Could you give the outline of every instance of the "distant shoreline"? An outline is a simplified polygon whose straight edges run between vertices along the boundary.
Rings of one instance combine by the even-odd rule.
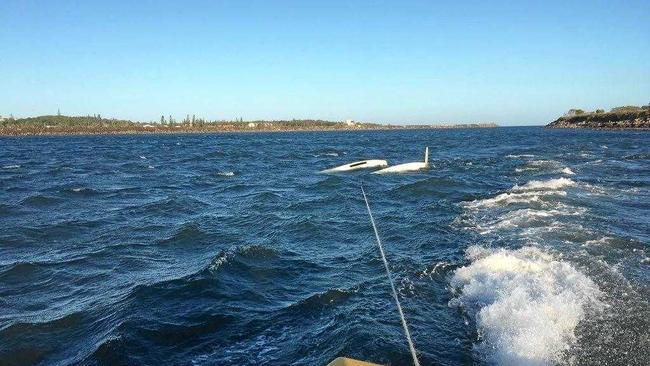
[[[201,120],[187,119],[180,123],[164,124],[160,123],[150,124],[134,122],[126,120],[104,119],[95,116],[79,117],[57,116],[43,116],[13,120],[9,119],[0,120],[0,136],[41,136],[108,135],[163,134],[197,134],[230,133],[316,132],[339,131],[343,132],[360,131],[372,131],[434,129],[496,128],[500,126],[493,123],[459,124],[441,125],[386,125],[370,123],[344,122],[336,122],[316,120],[266,121],[222,121],[206,122]]]
[[[352,128],[320,128],[298,129],[257,129],[223,130],[215,129],[201,130],[197,129],[189,130],[184,129],[172,130],[134,130],[112,131],[85,131],[81,130],[71,131],[56,131],[36,133],[10,133],[0,130],[0,137],[42,136],[85,136],[118,135],[166,135],[203,134],[218,134],[241,133],[274,133],[297,132],[353,132],[357,131],[361,132],[370,131],[427,130],[450,130],[473,129],[482,129],[499,128],[502,126],[488,126],[474,127],[470,126],[448,127],[425,126],[423,127],[413,127],[391,126],[392,127]]]

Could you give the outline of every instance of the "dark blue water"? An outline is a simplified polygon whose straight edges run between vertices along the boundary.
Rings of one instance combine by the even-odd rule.
[[[650,358],[650,133],[638,132],[571,131],[536,128],[502,129],[182,135],[96,136],[0,138],[0,365],[123,365],[146,364],[185,365],[323,365],[341,355],[392,365],[409,365],[410,358],[360,191],[359,182],[364,181],[422,364],[579,364],[642,365]],[[359,173],[333,175],[317,174],[322,169],[364,158],[386,158],[391,164],[421,160],[424,146],[431,147],[431,170],[414,174],[381,176]]]

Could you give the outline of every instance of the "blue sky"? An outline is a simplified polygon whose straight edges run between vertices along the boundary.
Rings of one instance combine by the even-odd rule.
[[[348,119],[393,123],[497,122],[503,125],[545,124],[571,107],[592,109],[650,102],[650,1],[535,1],[531,2],[341,1],[26,1],[0,1],[0,115],[28,116],[55,113],[59,107],[63,114],[78,115],[94,114],[145,121],[158,120],[163,113],[180,119],[188,113],[211,119],[289,119],[293,118]]]

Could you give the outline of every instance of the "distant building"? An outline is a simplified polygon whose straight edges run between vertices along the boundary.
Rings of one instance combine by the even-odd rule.
[[[353,126],[355,125],[355,121],[351,119],[347,119],[344,123],[348,126]]]
[[[249,125],[246,125],[250,128],[256,128],[257,126],[257,124],[255,123],[251,123],[253,122],[247,124]]]

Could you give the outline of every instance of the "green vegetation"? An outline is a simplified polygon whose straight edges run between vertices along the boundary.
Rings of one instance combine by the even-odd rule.
[[[144,123],[125,120],[103,118],[99,115],[87,116],[66,116],[58,114],[18,119],[11,118],[0,118],[0,135],[37,135],[60,134],[118,134],[141,133],[195,133],[250,131],[289,131],[334,130],[379,129],[429,128],[459,128],[498,127],[494,124],[473,124],[437,126],[426,125],[400,126],[385,125],[373,123],[341,122],[318,120],[290,120],[268,121],[261,120],[245,121],[241,118],[231,121],[210,121],[188,114],[181,122],[177,122],[172,116],[161,116],[159,122]]]
[[[586,112],[580,109],[570,109],[565,115],[550,123],[547,127],[562,128],[601,128],[624,129],[650,129],[650,105],[644,106],[625,106],[612,108],[609,112],[605,112],[602,108],[592,112]]]

